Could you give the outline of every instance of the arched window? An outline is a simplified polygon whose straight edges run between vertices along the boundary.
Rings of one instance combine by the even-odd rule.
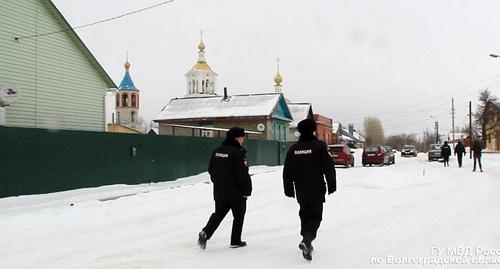
[[[123,106],[127,107],[129,106],[128,101],[128,95],[127,93],[123,93],[122,96],[122,107],[125,107]]]
[[[131,111],[131,122],[135,122],[135,115],[136,115],[134,111]]]
[[[195,80],[192,80],[192,93],[195,93]]]
[[[116,107],[119,107],[120,105],[120,96],[118,93],[116,96]]]
[[[131,106],[133,107],[137,107],[136,102],[136,94],[131,94]]]
[[[191,84],[191,82],[188,82],[188,93],[192,93]]]
[[[199,84],[197,79],[196,82],[196,92],[199,92]]]
[[[202,81],[202,91],[204,94],[205,90],[205,81]]]
[[[121,120],[120,117],[120,112],[117,112],[117,122],[119,125]]]

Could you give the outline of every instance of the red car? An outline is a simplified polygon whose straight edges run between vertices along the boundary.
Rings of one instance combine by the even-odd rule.
[[[381,165],[388,164],[389,162],[389,158],[384,147],[380,145],[371,145],[365,147],[363,153],[362,160],[362,164],[363,166],[375,164]]]
[[[354,158],[353,153],[350,148],[346,145],[339,144],[337,145],[332,145],[328,146],[329,152],[336,166],[337,165],[343,165],[347,167],[352,166],[354,166]]]

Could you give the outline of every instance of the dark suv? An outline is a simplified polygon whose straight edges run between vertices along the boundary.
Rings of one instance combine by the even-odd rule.
[[[428,160],[429,162],[437,160],[438,161],[442,158],[441,153],[441,149],[442,145],[440,144],[431,144],[429,147],[428,156]]]

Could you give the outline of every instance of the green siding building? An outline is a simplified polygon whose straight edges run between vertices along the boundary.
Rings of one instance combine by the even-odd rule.
[[[19,98],[15,103],[5,108],[5,122],[7,126],[58,129],[105,131],[105,94],[107,89],[117,87],[55,6],[50,0],[0,0],[0,88],[9,85],[15,85],[20,88]],[[54,34],[43,34],[61,31]]]

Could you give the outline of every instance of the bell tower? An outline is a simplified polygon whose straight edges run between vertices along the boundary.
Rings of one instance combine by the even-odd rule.
[[[135,86],[131,77],[130,73],[130,69],[131,65],[128,60],[128,55],[127,59],[124,65],[125,69],[125,74],[119,86],[117,95],[116,96],[116,123],[120,124],[133,125],[138,124],[139,115],[139,111],[140,105],[139,101],[140,92]]]
[[[194,97],[213,96],[217,96],[216,89],[216,79],[218,75],[212,70],[206,61],[205,56],[205,45],[203,41],[203,31],[201,31],[201,35],[200,42],[198,46],[198,60],[194,66],[185,74],[186,80],[186,97]]]

